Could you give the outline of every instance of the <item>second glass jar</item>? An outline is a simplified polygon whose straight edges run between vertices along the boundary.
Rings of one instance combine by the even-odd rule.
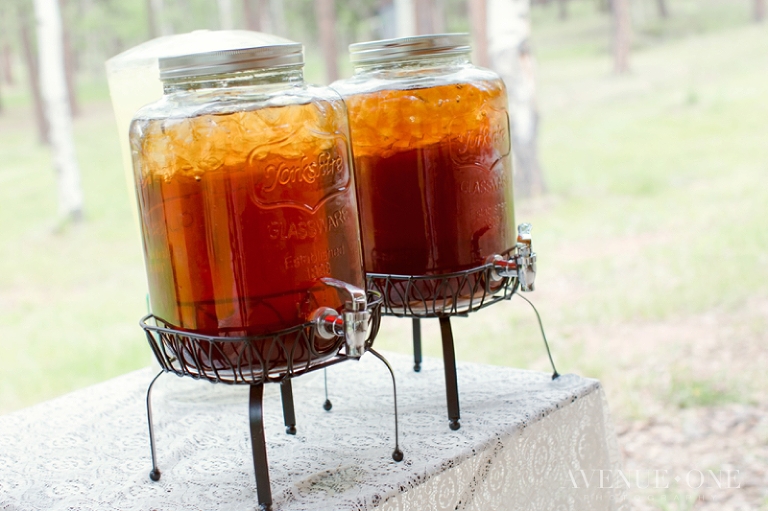
[[[511,150],[507,96],[503,81],[492,71],[473,66],[470,61],[469,37],[465,34],[445,34],[360,43],[350,45],[350,56],[356,72],[352,78],[335,82],[332,86],[344,97],[349,112],[361,222],[365,268],[368,273],[415,276],[448,274],[482,266],[490,255],[506,253],[515,246]]]

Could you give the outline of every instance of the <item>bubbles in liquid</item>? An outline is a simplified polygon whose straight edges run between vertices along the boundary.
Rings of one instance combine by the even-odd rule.
[[[417,148],[437,143],[458,133],[480,132],[491,123],[498,123],[498,118],[490,119],[478,113],[487,111],[486,105],[490,105],[502,116],[507,108],[503,86],[499,79],[467,85],[458,84],[411,90],[388,90],[366,94],[352,95],[346,99],[356,151],[362,150],[362,154],[378,154],[387,149]]]

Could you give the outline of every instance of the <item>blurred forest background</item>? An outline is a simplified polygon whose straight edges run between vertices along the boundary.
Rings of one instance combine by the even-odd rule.
[[[531,221],[540,266],[536,292],[529,295],[541,312],[559,371],[601,378],[614,413],[627,468],[668,468],[674,464],[703,471],[723,466],[742,470],[741,490],[699,489],[671,504],[666,494],[642,500],[641,509],[768,509],[768,400],[768,185],[768,32],[764,0],[535,0],[531,7],[530,52],[535,60],[535,106],[539,120],[538,157],[546,190],[516,201],[517,222]],[[82,222],[63,221],[57,214],[57,185],[38,102],[34,10],[31,0],[3,0],[0,4],[0,414],[148,365],[151,356],[137,322],[146,310],[143,258],[122,170],[119,143],[104,72],[104,60],[155,36],[207,28],[250,28],[275,33],[306,44],[306,80],[322,84],[351,73],[345,49],[349,43],[396,35],[392,5],[385,0],[336,1],[330,0],[60,0],[75,144],[83,188]],[[454,323],[458,359],[549,370],[533,312],[517,298]],[[414,31],[472,31],[476,53],[484,48],[468,2],[461,0],[417,0]],[[376,342],[380,349],[410,352],[410,322],[388,320]],[[440,356],[439,329],[428,321],[424,325],[426,355]],[[320,27],[330,16],[335,26],[331,58]]]

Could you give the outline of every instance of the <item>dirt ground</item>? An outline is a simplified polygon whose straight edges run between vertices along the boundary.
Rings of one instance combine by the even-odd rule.
[[[625,473],[632,487],[628,496],[633,510],[768,510],[768,398],[765,394],[768,363],[766,324],[768,320],[768,300],[756,299],[735,311],[720,311],[658,323],[625,325],[583,333],[582,337],[592,350],[604,348],[597,339],[609,339],[622,345],[620,371],[605,370],[602,379],[612,407]]]

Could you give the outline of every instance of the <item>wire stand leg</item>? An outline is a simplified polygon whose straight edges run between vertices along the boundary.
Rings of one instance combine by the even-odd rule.
[[[397,407],[397,399],[396,384],[394,372],[391,366],[385,358],[373,349],[367,349],[371,353],[384,363],[389,371],[392,379],[393,388],[394,404],[395,428],[395,448],[392,455],[393,460],[397,462],[402,461],[404,456],[399,446],[398,412]]]
[[[458,389],[456,366],[453,335],[450,321],[450,317],[444,316],[439,318],[441,332],[446,388],[447,405],[450,429],[455,431],[461,427],[460,422],[460,413]]]
[[[414,358],[414,365],[413,370],[416,372],[420,372],[421,368],[422,357],[421,342],[421,334],[420,319],[415,317],[412,321],[413,342]]]
[[[250,386],[249,407],[249,417],[254,467],[257,487],[257,492],[260,509],[266,511],[271,510],[272,499],[264,429],[263,416],[263,384],[254,384]]]
[[[281,394],[284,422],[286,429],[286,433],[290,435],[295,435],[297,431],[296,428],[296,423],[295,412],[292,388],[292,382],[290,378],[286,378],[281,383]]]
[[[533,309],[536,315],[542,336],[553,372],[552,379],[554,380],[560,376],[555,367],[548,342],[545,333],[542,321],[538,311],[531,301],[526,298],[518,293],[517,295],[528,303]]]
[[[159,376],[165,372],[161,370],[153,379],[147,389],[146,400],[150,447],[152,463],[152,469],[149,476],[152,481],[158,481],[161,476],[161,472],[158,467],[156,457],[156,451],[154,431],[152,415],[151,400],[151,392],[153,387]]]
[[[327,368],[323,368],[324,379],[325,397],[326,398],[323,407],[325,411],[330,411],[332,408],[332,403],[329,399],[328,394],[328,385],[327,372]]]

